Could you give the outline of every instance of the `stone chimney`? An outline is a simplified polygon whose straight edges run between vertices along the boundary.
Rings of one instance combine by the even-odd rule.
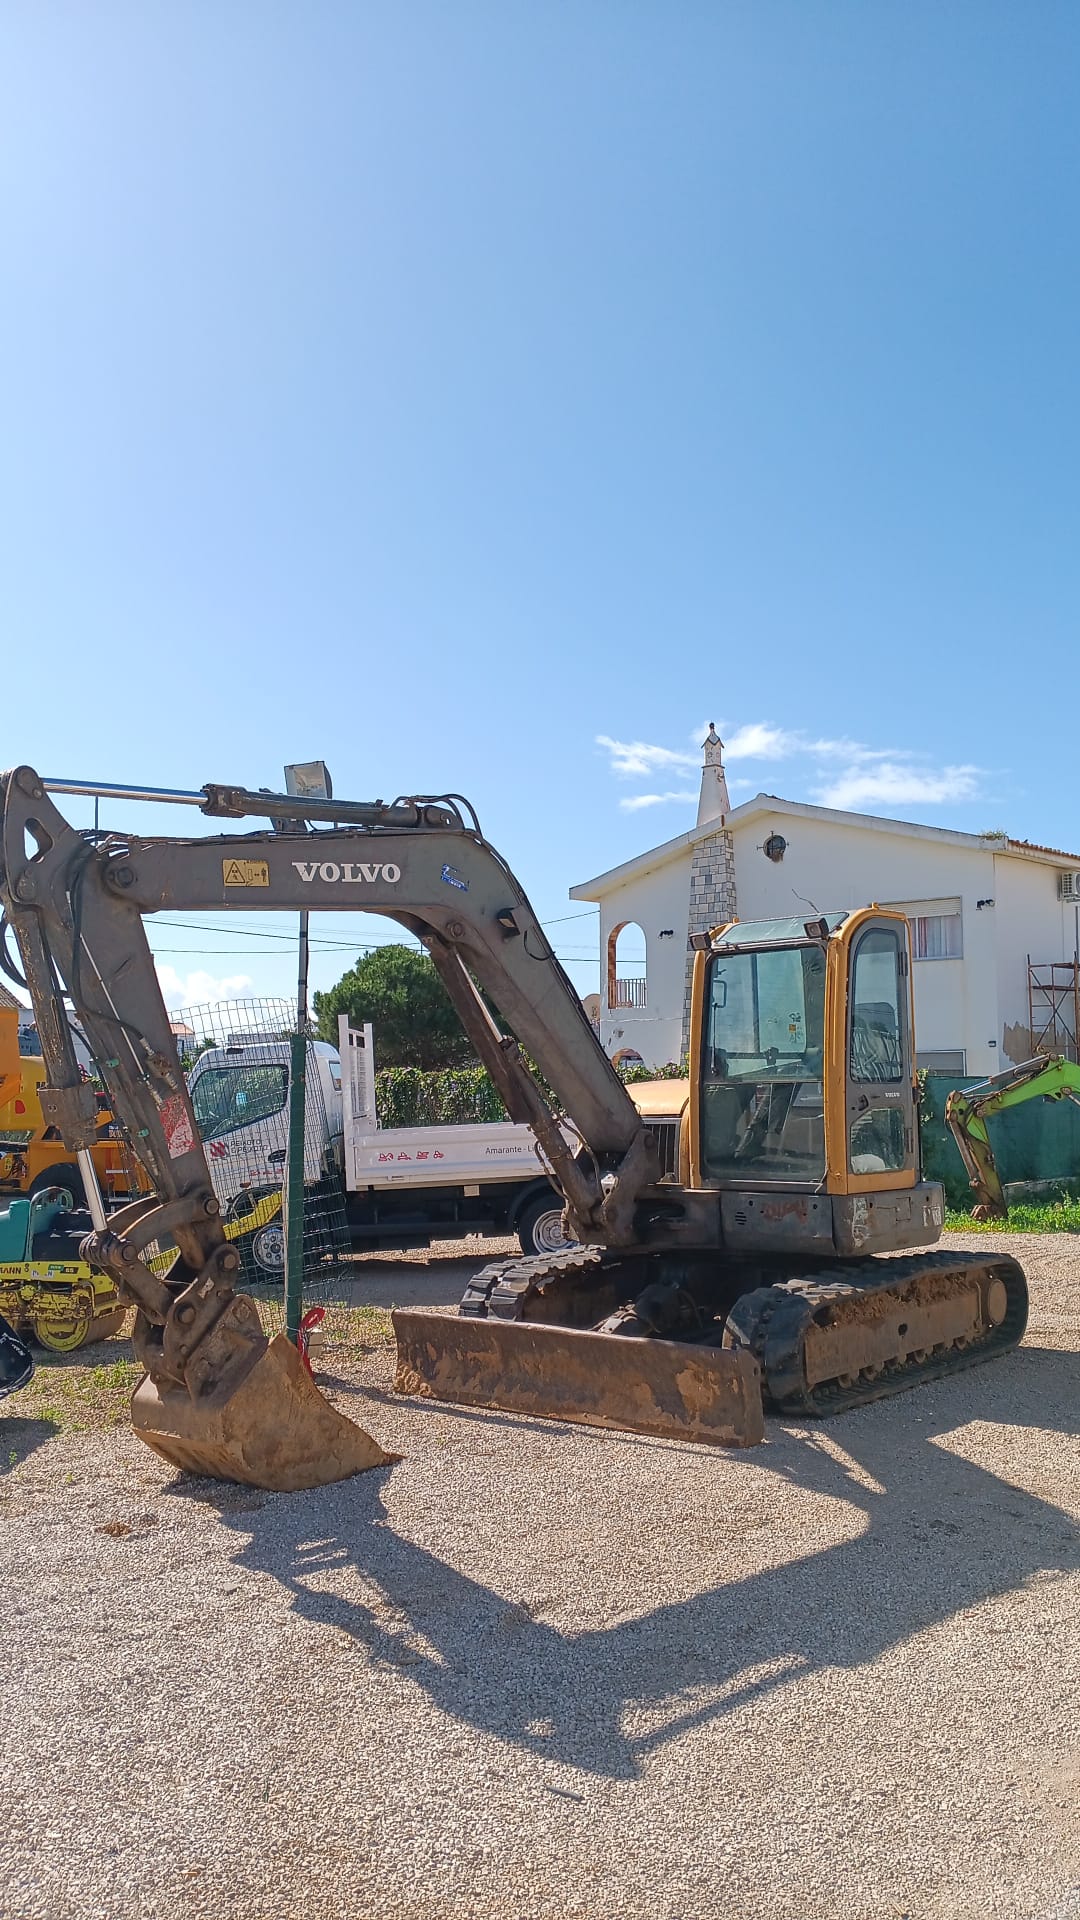
[[[698,827],[714,820],[720,826],[731,809],[722,757],[723,744],[716,731],[714,722],[710,722],[708,735],[703,743],[704,760],[697,816]]]
[[[697,838],[691,856],[687,935],[703,932],[737,918],[736,887],[733,837],[725,824],[730,804],[722,759],[723,745],[712,722],[703,745],[704,761],[696,829],[708,829]],[[685,1055],[689,1039],[689,1017],[693,954],[688,947],[684,997],[682,1049]]]

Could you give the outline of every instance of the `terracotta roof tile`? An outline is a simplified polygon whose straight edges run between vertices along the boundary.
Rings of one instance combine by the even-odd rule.
[[[1057,848],[1046,846],[1026,840],[1008,838],[1005,844],[1011,850],[1019,852],[1035,852],[1062,859],[1080,867],[1080,855]]]

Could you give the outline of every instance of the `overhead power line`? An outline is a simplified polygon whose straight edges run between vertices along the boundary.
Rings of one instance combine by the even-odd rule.
[[[243,928],[236,925],[222,926],[211,922],[201,923],[177,922],[155,916],[150,923],[151,930],[156,927],[197,932],[223,933],[238,937],[288,943],[290,947],[295,945],[296,936],[294,932]],[[337,936],[311,935],[310,946],[318,945],[338,950],[361,944],[358,940]],[[587,913],[571,915],[539,923],[545,927],[593,917]],[[374,938],[367,941],[368,945],[389,944],[400,944],[403,939],[416,938],[403,931],[399,934],[388,938],[385,942]]]
[[[152,950],[155,955],[166,955],[183,957],[197,960],[207,957],[237,957],[251,960],[254,956],[249,948],[221,949],[198,947],[181,948],[156,946]],[[557,953],[556,957],[565,964],[584,964],[599,963],[599,954],[582,951]],[[352,946],[349,952],[370,951],[371,947]],[[266,954],[262,957],[289,959],[288,955],[272,955]]]

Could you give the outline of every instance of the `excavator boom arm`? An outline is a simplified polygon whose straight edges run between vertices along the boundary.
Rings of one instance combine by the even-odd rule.
[[[59,974],[87,1031],[117,1112],[130,1127],[162,1201],[175,1201],[210,1182],[145,932],[143,916],[162,910],[362,910],[391,916],[424,941],[472,1040],[514,1118],[534,1126],[583,1238],[628,1242],[634,1195],[659,1173],[640,1117],[604,1052],[523,890],[502,859],[453,803],[328,803],[208,787],[206,809],[221,813],[260,810],[279,819],[285,830],[201,838],[134,838],[92,846],[62,818],[31,768],[20,768],[4,777],[1,892],[15,928],[39,1018],[58,1122],[73,1146],[89,1114],[56,992]],[[581,1135],[588,1153],[573,1155],[517,1043],[532,1057]],[[183,1253],[193,1267],[218,1243],[219,1224],[204,1217]],[[302,818],[342,812],[351,824],[308,832]],[[491,997],[516,1039],[501,1035],[474,981]]]

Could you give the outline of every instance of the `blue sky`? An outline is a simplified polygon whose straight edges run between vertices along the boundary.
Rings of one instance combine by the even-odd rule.
[[[326,757],[342,796],[463,790],[520,875],[584,991],[596,983],[596,923],[566,899],[569,886],[692,823],[701,730],[714,717],[728,742],[733,799],[759,790],[1080,847],[1069,741],[1080,590],[1077,347],[1080,10],[979,0],[680,0],[446,0],[48,4],[8,10],[2,29],[0,156],[6,294],[0,313],[5,388],[0,487],[5,696],[0,761],[116,781],[277,785],[285,760]],[[153,929],[173,997],[207,998],[223,979],[288,992],[294,969],[283,925],[239,918]],[[331,984],[365,929],[344,915],[320,923],[314,983]],[[116,810],[108,825],[186,831],[188,816]]]

